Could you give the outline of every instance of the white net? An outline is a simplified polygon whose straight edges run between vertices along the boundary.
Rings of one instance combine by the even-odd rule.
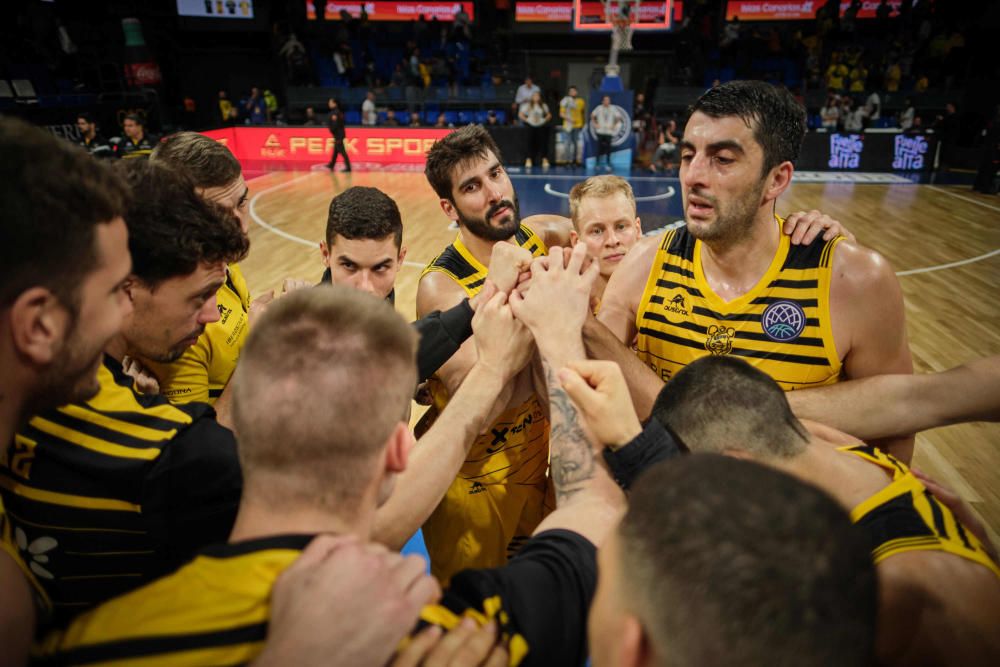
[[[633,23],[638,20],[641,0],[602,0],[604,4],[606,19],[612,26],[612,53],[633,51],[632,39],[633,31]]]

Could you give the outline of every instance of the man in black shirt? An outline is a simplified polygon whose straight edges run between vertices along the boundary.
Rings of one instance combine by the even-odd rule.
[[[351,171],[350,159],[345,144],[345,122],[344,113],[340,108],[337,100],[330,98],[328,101],[329,112],[327,126],[333,137],[333,153],[327,166],[333,171],[335,167],[338,156],[343,155],[345,166],[344,171],[349,172]]]
[[[145,130],[145,122],[139,114],[127,114],[123,122],[123,135],[112,140],[112,148],[116,156],[123,159],[147,159],[157,144],[157,139],[147,134]]]
[[[96,122],[91,114],[87,112],[83,112],[78,115],[77,120],[77,126],[81,136],[80,140],[77,143],[95,157],[104,158],[110,158],[114,156],[111,146],[107,139],[97,131],[97,126]]]

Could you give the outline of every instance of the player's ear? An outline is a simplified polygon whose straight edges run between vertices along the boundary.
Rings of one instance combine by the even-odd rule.
[[[448,218],[457,222],[458,218],[457,210],[454,204],[451,200],[442,197],[439,201],[441,208]]]
[[[329,268],[330,264],[330,252],[328,247],[325,241],[319,241],[319,247],[322,253],[324,266]]]
[[[405,245],[400,247],[398,257],[398,263],[401,264],[404,262],[407,252],[407,248]]]
[[[46,288],[40,286],[31,288],[21,293],[10,307],[8,319],[13,342],[18,352],[36,365],[45,365],[51,363],[58,353],[65,345],[67,335],[71,326],[70,313],[54,294]]]
[[[621,627],[622,633],[620,646],[619,665],[623,667],[647,667],[653,664],[652,650],[648,639],[643,630],[642,625],[638,618],[630,614],[626,614]]]
[[[405,470],[408,460],[409,453],[414,443],[413,437],[407,423],[399,422],[394,429],[387,442],[386,447],[385,463],[387,471],[395,473],[401,473]]]
[[[571,230],[569,236],[570,245],[575,247],[579,240],[579,236],[575,230]]]
[[[774,168],[768,176],[768,183],[764,195],[764,201],[768,202],[776,200],[791,184],[794,169],[791,162],[785,161]]]

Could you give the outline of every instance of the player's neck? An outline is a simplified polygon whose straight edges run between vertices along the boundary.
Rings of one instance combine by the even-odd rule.
[[[339,514],[325,510],[317,506],[307,506],[289,507],[282,504],[265,501],[255,501],[248,499],[245,491],[229,540],[231,543],[263,538],[283,534],[354,534],[367,541],[370,536],[374,510]]]
[[[774,466],[825,491],[840,502],[849,511],[869,497],[884,485],[877,470],[838,451],[836,447],[828,442],[812,438],[809,444],[802,453],[788,459],[777,459],[773,462]],[[876,473],[874,479],[870,473]]]
[[[703,242],[701,256],[703,272],[711,285],[717,282],[732,286],[740,295],[750,290],[766,272],[774,258],[780,242],[780,230],[772,214],[761,210],[757,215],[748,232],[735,238]]]
[[[23,391],[18,391],[17,387],[21,385],[19,373],[10,371],[18,367],[14,364],[5,363],[9,360],[4,358],[5,377],[3,382],[0,386],[0,447],[6,448],[11,442],[17,429],[20,424],[25,407],[25,397]]]
[[[128,344],[126,339],[123,334],[119,333],[109,341],[104,350],[105,353],[113,358],[121,364],[128,351]]]
[[[462,227],[459,233],[460,238],[463,244],[478,262],[487,268],[491,262],[492,251],[496,241],[489,240],[480,238],[469,232],[466,228]],[[513,242],[513,236],[506,241]]]

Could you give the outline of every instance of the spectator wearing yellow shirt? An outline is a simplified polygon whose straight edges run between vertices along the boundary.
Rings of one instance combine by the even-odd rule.
[[[885,87],[888,92],[898,92],[902,75],[900,66],[898,62],[893,62],[887,69],[885,75]]]
[[[855,67],[851,69],[849,77],[850,79],[850,92],[855,93],[865,92],[867,80],[869,72],[866,67],[861,63],[858,63]]]
[[[581,164],[580,153],[578,145],[585,120],[585,102],[578,95],[578,89],[574,86],[570,86],[565,97],[560,102],[559,111],[562,121],[563,131],[569,147],[567,157],[567,161],[572,164]]]
[[[845,78],[849,75],[849,70],[841,61],[840,53],[833,54],[831,63],[826,72],[827,85],[829,90],[835,92],[845,91]]]

